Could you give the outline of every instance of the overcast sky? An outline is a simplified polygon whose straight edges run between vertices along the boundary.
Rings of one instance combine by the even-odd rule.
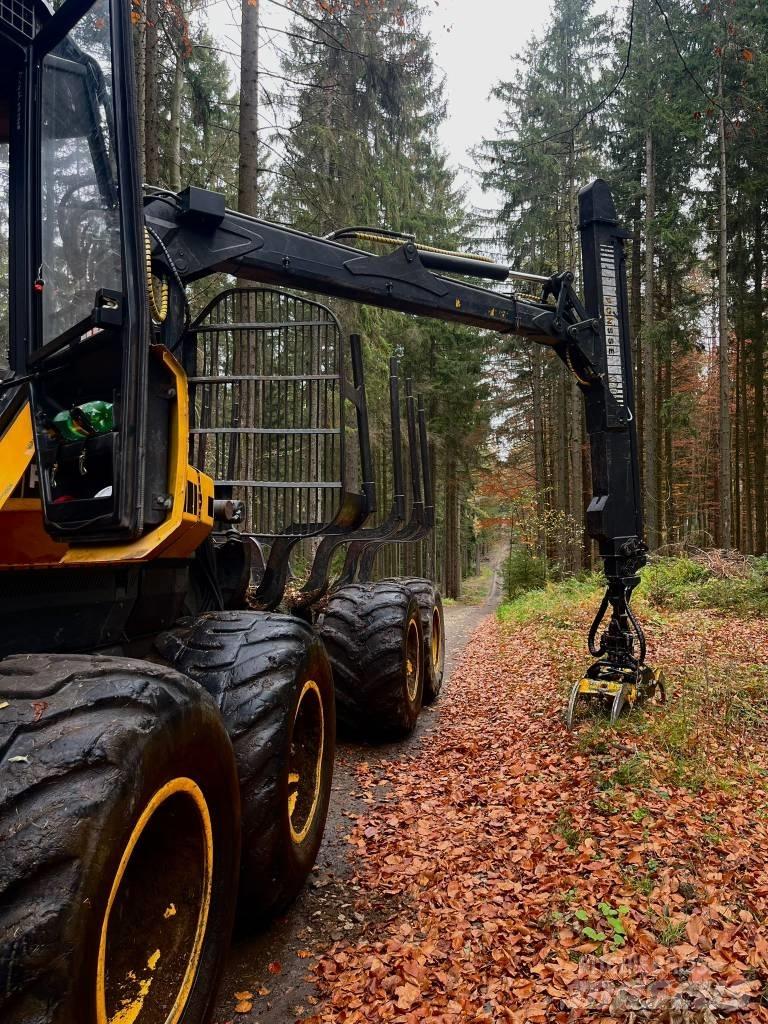
[[[436,0],[424,0],[427,24],[433,40],[436,65],[445,73],[448,116],[440,131],[441,140],[453,164],[468,169],[472,163],[467,151],[484,139],[492,136],[501,112],[501,105],[488,94],[498,81],[511,77],[513,70],[513,56],[520,51],[533,32],[541,30],[546,23],[550,6],[547,0]],[[482,193],[467,169],[462,171],[462,181],[468,186],[471,201],[476,205],[483,205]]]
[[[452,164],[458,168],[469,168],[468,150],[492,134],[500,115],[500,105],[488,96],[495,83],[511,75],[514,55],[520,51],[534,32],[541,33],[550,15],[551,0],[420,0],[425,16],[425,26],[433,39],[436,65],[445,74],[448,116],[440,131],[440,138]],[[285,45],[285,36],[281,33],[291,21],[283,0],[260,0],[262,32],[260,54],[263,70],[278,73],[280,51]],[[238,49],[235,0],[215,0],[208,17],[220,37],[233,52]],[[468,188],[471,203],[484,206],[482,193],[468,170],[461,170],[461,179]],[[622,0],[598,0],[597,9],[606,10],[619,6]]]

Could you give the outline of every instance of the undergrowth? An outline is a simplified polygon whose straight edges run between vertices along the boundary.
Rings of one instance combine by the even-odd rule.
[[[768,666],[748,638],[765,634],[759,617],[768,614],[768,559],[725,558],[716,553],[702,553],[702,558],[659,558],[643,571],[643,581],[637,592],[637,609],[655,641],[657,652],[648,660],[664,669],[669,700],[666,705],[634,710],[622,717],[615,728],[599,713],[585,723],[576,738],[580,751],[596,759],[598,788],[607,794],[618,788],[641,791],[650,785],[680,786],[695,791],[711,787],[729,789],[735,767],[730,758],[723,758],[723,750],[752,749],[768,731]],[[560,693],[552,697],[564,707],[571,684],[582,673],[588,661],[584,643],[585,631],[602,595],[603,584],[599,574],[578,576],[523,593],[499,607],[499,620],[511,626],[528,625],[554,659],[562,684]],[[730,614],[747,636],[733,647],[727,619]],[[680,637],[686,635],[686,649],[680,649]],[[611,770],[598,768],[606,758]],[[768,779],[762,777],[754,780],[764,785]]]
[[[531,621],[550,621],[555,624],[566,624],[573,621],[574,613],[599,597],[603,582],[598,574],[580,576],[569,577],[557,583],[549,582],[543,587],[522,592],[516,597],[501,604],[498,610],[499,621],[520,624]]]
[[[643,570],[638,595],[646,600],[653,607],[661,609],[684,610],[692,608],[713,608],[749,614],[768,614],[768,558],[747,558],[720,562],[712,558],[712,564],[688,557],[655,559]]]
[[[642,571],[640,584],[636,592],[636,600],[658,610],[717,609],[751,615],[768,615],[768,557],[710,560],[698,560],[688,557],[656,557]],[[499,607],[499,620],[520,623],[538,620],[557,620],[569,617],[582,605],[598,596],[605,585],[601,573],[582,574],[556,582],[546,582],[546,571],[541,560],[530,556],[517,555],[507,561],[507,590],[513,595]]]

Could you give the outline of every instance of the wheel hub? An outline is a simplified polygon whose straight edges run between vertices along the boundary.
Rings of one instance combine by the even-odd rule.
[[[435,607],[433,611],[431,630],[431,651],[432,665],[435,671],[439,671],[442,652],[441,619],[439,608]]]
[[[415,620],[411,619],[408,625],[406,641],[406,682],[408,697],[413,704],[417,698],[421,667],[421,646],[419,642],[419,636],[418,627]]]
[[[204,795],[195,782],[188,778],[176,778],[158,789],[138,819],[125,848],[113,882],[101,928],[96,981],[96,1024],[179,1024],[196,977],[206,930],[211,894],[213,863],[213,837],[210,813]]]
[[[324,715],[323,702],[317,682],[309,680],[304,685],[298,704],[294,723],[289,764],[288,787],[288,811],[291,836],[295,843],[300,844],[310,831],[318,805],[321,786],[324,740]]]

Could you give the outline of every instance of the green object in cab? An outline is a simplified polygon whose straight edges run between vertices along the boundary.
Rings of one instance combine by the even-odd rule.
[[[53,419],[53,427],[61,439],[67,441],[74,441],[81,440],[87,437],[107,433],[113,429],[113,404],[102,400],[96,400],[74,407],[70,410],[58,413]]]

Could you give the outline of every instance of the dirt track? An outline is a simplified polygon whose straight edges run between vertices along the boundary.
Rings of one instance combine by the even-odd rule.
[[[310,882],[287,916],[275,922],[267,931],[255,936],[238,936],[233,943],[214,1018],[215,1024],[249,1024],[257,1021],[272,1024],[287,1024],[318,1011],[318,1001],[313,984],[306,979],[311,955],[319,952],[339,938],[353,939],[371,920],[371,913],[365,918],[353,909],[358,889],[354,884],[351,858],[354,854],[347,841],[356,814],[365,806],[356,781],[355,767],[362,763],[381,764],[393,756],[416,755],[423,736],[437,725],[440,712],[449,706],[450,694],[444,694],[442,701],[422,713],[416,732],[404,743],[374,747],[343,743],[338,749],[330,811],[323,845]],[[483,605],[454,604],[446,607],[446,675],[449,679],[457,660],[476,627],[493,612],[498,602],[498,574],[494,571],[489,595]],[[252,992],[254,1005],[248,1013],[235,1013],[235,993]],[[389,916],[392,908],[384,904],[378,909],[382,917]]]

